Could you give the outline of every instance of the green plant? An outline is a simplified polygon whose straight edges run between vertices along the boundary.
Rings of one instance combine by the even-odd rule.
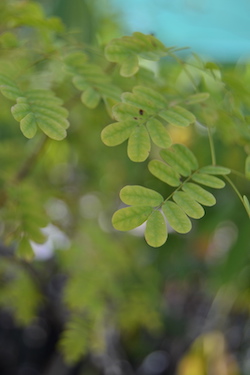
[[[192,219],[201,219],[205,213],[203,206],[213,206],[221,197],[209,189],[223,189],[226,183],[232,186],[250,218],[250,209],[248,197],[238,191],[248,191],[250,174],[249,91],[249,64],[223,70],[213,63],[205,63],[195,55],[186,59],[179,57],[181,50],[165,47],[155,36],[138,33],[113,40],[105,46],[90,48],[69,37],[58,18],[46,18],[40,6],[34,2],[4,1],[0,4],[1,35],[0,40],[1,142],[0,158],[2,167],[0,182],[0,198],[3,246],[12,262],[3,263],[1,271],[4,279],[7,269],[18,270],[0,296],[0,303],[18,310],[20,295],[25,289],[34,301],[17,314],[18,321],[25,325],[34,316],[41,301],[43,280],[39,280],[36,294],[33,286],[33,270],[23,276],[22,267],[32,260],[34,255],[32,242],[42,243],[47,239],[40,229],[51,223],[56,224],[70,239],[70,250],[57,255],[60,267],[69,276],[64,293],[64,302],[72,314],[66,326],[60,345],[68,362],[75,361],[87,350],[100,350],[105,347],[105,326],[115,324],[128,331],[141,325],[153,330],[161,327],[158,285],[160,277],[153,267],[147,266],[131,275],[136,263],[137,255],[129,249],[125,238],[123,246],[119,242],[119,235],[110,227],[111,215],[114,228],[123,231],[134,229],[146,222],[145,236],[147,243],[153,247],[161,247],[168,238],[167,222],[177,232],[183,234],[192,230]],[[100,135],[104,145],[117,146],[127,141],[127,159],[123,145],[118,154],[99,143]],[[245,159],[245,172],[227,156],[234,151],[240,160]],[[113,213],[119,204],[116,200],[118,189],[128,183],[120,192],[120,199],[126,206]],[[244,177],[239,190],[230,175]],[[22,138],[11,115],[20,125]],[[225,158],[221,150],[228,151]]]

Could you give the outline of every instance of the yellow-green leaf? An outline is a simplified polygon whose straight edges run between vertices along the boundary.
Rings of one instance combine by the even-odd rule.
[[[191,222],[190,220],[182,209],[175,203],[171,201],[167,201],[162,207],[163,212],[165,215],[169,223],[174,230],[179,233],[187,233],[191,230],[192,226]]]
[[[231,173],[231,170],[228,168],[227,168],[220,166],[216,166],[211,165],[203,167],[200,170],[201,173],[216,175],[226,175]]]
[[[151,147],[150,138],[147,129],[142,124],[141,126],[137,126],[132,132],[129,138],[128,145],[128,155],[131,160],[135,162],[142,162],[146,160],[149,154]]]
[[[34,257],[34,252],[32,248],[28,238],[27,237],[23,237],[20,242],[17,248],[16,253],[17,256],[27,261],[28,262],[32,261],[32,260]]]
[[[161,246],[166,242],[168,234],[165,219],[161,212],[159,211],[153,211],[149,217],[146,224],[145,237],[146,240],[149,245],[153,247],[159,247]]]
[[[190,175],[191,171],[192,170],[198,168],[198,163],[193,153],[185,146],[181,144],[176,144],[171,147],[171,149],[167,149],[161,150],[160,154],[164,161],[165,161],[179,173],[184,176],[186,176]]]
[[[202,206],[189,195],[187,193],[180,191],[174,192],[173,199],[189,217],[193,218],[198,219],[204,216],[204,210]]]
[[[146,126],[147,128],[149,133],[152,140],[155,145],[161,148],[169,148],[172,142],[170,137],[167,131],[160,121],[154,118],[151,118],[147,121]]]
[[[123,202],[128,205],[133,205],[148,206],[155,207],[160,205],[163,201],[163,197],[157,192],[151,189],[136,185],[130,186],[132,185],[128,185],[121,189],[120,193],[120,197]]]
[[[187,183],[183,185],[183,190],[190,195],[193,199],[202,204],[206,206],[213,206],[216,202],[215,196],[203,188],[198,185],[191,183]]]
[[[150,161],[148,166],[149,170],[154,176],[171,186],[179,186],[180,184],[180,177],[179,175],[175,170],[164,163],[158,160],[153,160],[151,161]]]
[[[131,55],[124,59],[121,66],[120,72],[121,76],[126,77],[130,77],[137,73],[137,72],[139,69],[139,62],[138,58],[135,54],[131,54]]]
[[[136,123],[132,121],[128,120],[126,121],[117,122],[112,124],[111,124],[104,128],[101,134],[101,138],[104,144],[108,146],[114,146],[118,145],[122,143],[127,139],[128,139],[136,125]]]
[[[181,107],[177,106],[167,110],[162,110],[159,114],[159,116],[169,123],[176,126],[185,127],[189,126],[190,124],[195,122],[195,117],[192,113]]]
[[[200,184],[210,187],[219,189],[224,187],[225,186],[225,182],[222,180],[212,175],[200,173],[197,173],[192,176],[192,180]]]
[[[22,92],[21,91],[16,84],[12,79],[2,74],[0,74],[0,90],[3,95],[7,98],[12,100],[16,100],[17,98],[22,96]]]
[[[97,107],[101,98],[100,94],[94,89],[91,87],[89,87],[82,93],[81,98],[82,103],[86,105],[89,108],[93,109]]]
[[[115,229],[122,231],[126,231],[131,230],[139,226],[145,222],[147,220],[153,209],[152,207],[146,206],[133,206],[129,207],[123,208],[115,212],[112,218],[112,223]]]
[[[191,105],[199,103],[204,101],[208,99],[210,95],[209,93],[197,93],[199,94],[194,94],[189,96],[186,100],[185,103],[189,105]]]

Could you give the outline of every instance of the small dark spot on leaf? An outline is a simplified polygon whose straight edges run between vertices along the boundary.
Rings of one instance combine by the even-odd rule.
[[[135,117],[133,118],[136,120],[139,118]]]
[[[143,115],[144,112],[141,108],[139,111],[140,115]]]

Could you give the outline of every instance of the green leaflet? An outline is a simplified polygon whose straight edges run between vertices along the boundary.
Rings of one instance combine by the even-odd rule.
[[[151,102],[152,106],[156,109],[164,108],[166,105],[166,101],[163,95],[162,95],[158,92],[148,87],[142,86],[136,86],[133,88],[133,92],[137,97],[140,96],[144,98],[144,100],[147,100]]]
[[[147,220],[153,209],[152,207],[146,206],[133,206],[129,207],[123,208],[115,212],[112,218],[112,223],[115,229],[122,231],[126,231],[131,230],[139,226],[145,222]]]
[[[165,215],[169,223],[174,230],[179,233],[187,233],[191,230],[192,226],[190,219],[187,216],[181,208],[175,203],[171,201],[166,201],[162,207],[163,212]]]
[[[149,217],[146,224],[145,237],[146,240],[149,245],[153,247],[159,247],[163,245],[166,242],[168,234],[167,230],[167,226],[164,217],[160,211],[153,211]]]
[[[147,121],[146,126],[148,130],[150,136],[152,140],[155,145],[161,148],[166,148],[170,147],[172,142],[170,137],[167,131],[160,121],[154,118],[152,118]]]
[[[197,93],[199,94],[190,95],[185,101],[185,102],[187,105],[191,105],[196,104],[202,102],[206,100],[210,97],[210,94],[208,93]]]
[[[164,163],[158,160],[152,160],[151,162],[150,160],[148,167],[150,172],[156,177],[162,181],[170,185],[175,187],[180,185],[180,177],[178,173],[170,167]]]
[[[166,105],[165,101],[163,105],[162,100],[164,99],[157,99],[157,93],[152,90],[150,90],[152,94],[152,95],[149,94],[149,90],[148,88],[146,92],[146,88],[142,87],[137,87],[137,91],[135,87],[132,93],[128,92],[123,93],[122,95],[122,99],[125,103],[133,105],[141,110],[146,112],[151,115],[156,113],[158,109],[162,108]],[[143,96],[144,88],[145,89],[145,93]],[[158,96],[160,96],[159,93]]]
[[[249,217],[250,219],[250,204],[248,199],[244,194],[243,198],[244,206],[246,210]]]
[[[81,96],[81,100],[88,108],[93,109],[97,107],[100,101],[101,97],[99,93],[94,89],[92,87],[88,87],[82,94]]]
[[[226,175],[231,173],[231,170],[228,168],[223,167],[219,166],[215,166],[209,165],[211,166],[206,166],[201,168],[199,171],[202,173],[216,175]]]
[[[197,202],[188,194],[184,192],[180,191],[176,191],[173,196],[173,200],[177,203],[188,216],[192,218],[198,219],[204,216],[205,213],[203,207]]]
[[[137,72],[139,69],[139,62],[138,58],[135,54],[131,54],[131,55],[123,60],[120,71],[121,76],[126,77],[130,77],[137,73]]]
[[[101,134],[101,138],[104,144],[108,146],[114,146],[118,145],[122,143],[127,139],[128,139],[136,125],[135,121],[131,121],[127,120],[128,121],[123,121],[114,123],[109,125],[102,130]]]
[[[145,35],[139,32],[134,32],[132,36],[125,36],[121,38],[114,39],[106,46],[105,51],[105,56],[107,60],[113,62],[121,64],[120,75],[127,77],[133,76],[137,72],[138,68],[138,55],[145,59],[157,61],[161,57],[166,55],[168,50],[161,42],[151,35]]]
[[[201,173],[197,173],[192,176],[192,180],[200,184],[210,187],[219,189],[224,187],[225,186],[225,182],[218,178],[214,176],[206,174]]]
[[[146,160],[149,154],[151,147],[150,138],[148,132],[145,127],[141,125],[142,126],[137,126],[132,132],[129,138],[128,145],[128,155],[131,160],[135,162],[142,162]]]
[[[147,118],[147,115],[144,113],[141,114],[140,109],[136,107],[133,105],[125,103],[118,103],[112,108],[112,112],[114,117],[117,121],[132,120],[137,124],[144,122]]]
[[[2,74],[0,74],[0,90],[3,95],[7,98],[13,100],[15,100],[23,95],[21,91],[20,91],[18,87],[13,80],[6,76]]]
[[[172,167],[180,174],[184,176],[186,176],[190,175],[191,171],[198,168],[198,163],[196,158],[192,152],[185,146],[181,144],[175,144],[170,148],[172,149],[167,149],[161,150],[160,154],[164,161],[165,161]]]
[[[195,116],[190,112],[183,108],[179,106],[175,106],[170,109],[166,110],[162,110],[159,114],[159,116],[169,123],[176,126],[185,127],[189,126],[190,124],[195,122]]]
[[[66,129],[68,128],[69,124],[66,118],[68,116],[68,112],[65,108],[61,107],[62,102],[61,99],[57,98],[52,91],[44,90],[30,90],[24,94],[24,96],[17,99],[17,104],[12,107],[11,111],[15,119],[20,122],[21,132],[28,138],[32,138],[36,133],[38,127],[49,137],[56,140],[62,140],[67,136]]]
[[[184,184],[182,189],[187,193],[195,200],[203,205],[208,206],[213,206],[216,202],[216,200],[214,196],[209,192],[203,188],[198,185],[191,183],[187,183],[185,184]]]
[[[247,179],[250,179],[250,155],[248,155],[245,161],[245,174]]]
[[[163,201],[163,197],[157,192],[151,189],[146,188],[142,186],[134,185],[133,186],[129,185],[121,189],[120,193],[120,197],[123,202],[128,205],[150,206],[153,207],[159,206]]]

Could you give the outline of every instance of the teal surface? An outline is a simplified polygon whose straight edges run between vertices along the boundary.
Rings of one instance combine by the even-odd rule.
[[[152,33],[166,44],[170,46],[174,45],[179,47],[188,46],[195,52],[202,54],[206,57],[222,61],[234,61],[240,58],[250,57],[250,0],[141,0],[112,0],[115,8],[119,9],[123,15],[126,27],[126,32],[141,31],[145,33]]]

